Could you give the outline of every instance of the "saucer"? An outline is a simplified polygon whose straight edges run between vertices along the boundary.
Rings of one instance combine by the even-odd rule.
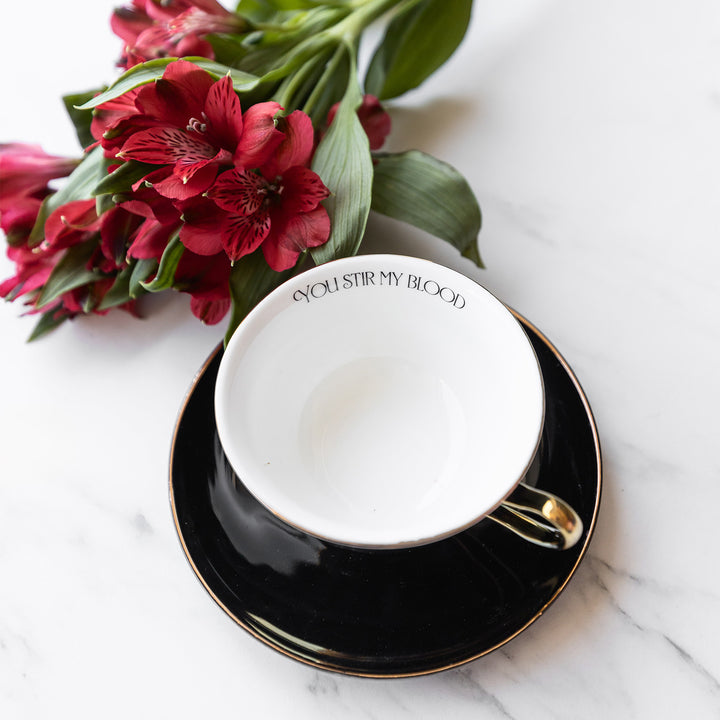
[[[582,538],[571,550],[555,551],[533,546],[488,519],[457,535],[425,546],[387,550],[356,549],[320,540],[289,526],[258,503],[234,473],[222,449],[214,420],[214,387],[223,348],[217,347],[198,373],[185,400],[174,433],[170,462],[170,498],[177,531],[189,563],[211,597],[232,619],[262,642],[293,659],[324,670],[369,677],[396,677],[420,675],[451,668],[480,657],[508,642],[539,618],[569,582],[586,551],[596,524],[601,492],[601,456],[597,431],[587,399],[567,363],[538,330],[518,314],[539,359],[546,391],[546,416],[536,480],[537,486],[561,496],[575,508],[585,525]]]

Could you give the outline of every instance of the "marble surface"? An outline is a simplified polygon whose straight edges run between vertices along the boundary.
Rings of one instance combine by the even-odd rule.
[[[488,269],[478,271],[440,242],[388,222],[372,221],[365,250],[387,249],[434,259],[470,274],[544,330],[574,368],[593,406],[604,450],[604,492],[599,522],[588,555],[564,593],[534,625],[498,651],[462,667],[424,678],[371,680],[329,674],[294,662],[255,641],[220,611],[193,575],[178,544],[167,496],[168,453],[176,415],[194,374],[223,332],[202,326],[190,314],[186,296],[152,298],[145,321],[118,314],[71,323],[38,344],[24,343],[32,325],[13,304],[0,307],[2,346],[0,361],[0,716],[7,718],[176,717],[417,718],[717,718],[720,714],[720,591],[717,509],[720,503],[719,429],[720,267],[720,7],[716,0],[607,2],[540,0],[477,2],[470,31],[459,53],[420,90],[393,104],[392,149],[418,147],[454,164],[470,180],[485,214],[480,246]],[[77,147],[59,97],[111,80],[118,44],[107,28],[110,0],[16,3],[0,29],[0,139],[42,143],[49,152],[75,154]]]

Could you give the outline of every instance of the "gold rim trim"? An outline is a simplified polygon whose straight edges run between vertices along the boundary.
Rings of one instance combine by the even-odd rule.
[[[173,434],[169,462],[169,498],[176,532],[187,560],[204,588],[217,604],[227,615],[252,636],[267,646],[291,659],[317,669],[334,672],[345,675],[377,679],[389,679],[425,676],[445,671],[465,665],[487,655],[503,646],[518,636],[538,619],[552,605],[569,583],[586,554],[597,523],[602,492],[602,457],[600,441],[595,420],[587,397],[574,372],[552,342],[533,324],[513,309],[507,308],[520,323],[531,329],[556,357],[574,385],[587,415],[592,432],[597,462],[597,491],[591,520],[587,528],[587,536],[576,561],[563,582],[538,612],[521,627],[499,643],[465,659],[430,669],[400,673],[376,673],[350,670],[304,656],[298,651],[292,652],[259,633],[236,616],[219,598],[205,580],[192,558],[180,527],[173,489],[173,463],[178,431],[188,403],[199,381],[221,348],[222,343],[218,344],[195,375],[178,412]],[[322,648],[329,654],[333,651]]]

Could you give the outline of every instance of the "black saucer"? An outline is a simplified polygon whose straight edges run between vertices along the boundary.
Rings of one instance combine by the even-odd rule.
[[[213,405],[214,384],[222,352],[218,347],[198,374],[181,410],[174,437],[170,465],[170,497],[178,533],[189,563],[211,596],[237,623],[271,647],[295,659],[320,668],[354,675],[392,677],[424,674],[453,667],[486,654],[516,636],[540,616],[565,587],[585,553],[596,522],[601,491],[601,463],[599,441],[589,405],[569,367],[548,341],[521,317],[540,361],[546,388],[546,417],[537,485],[563,497],[577,510],[585,526],[583,538],[571,550],[555,551],[532,546],[487,519],[457,536],[424,547],[393,550],[357,550],[321,541],[295,530],[264,509],[246,490],[228,464],[217,437]]]

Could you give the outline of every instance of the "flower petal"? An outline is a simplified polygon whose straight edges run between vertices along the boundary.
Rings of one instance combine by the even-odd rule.
[[[316,173],[306,167],[292,167],[282,175],[283,194],[282,211],[289,215],[297,213],[305,213],[315,209],[321,201],[329,196],[330,192]]]
[[[165,70],[163,76],[154,83],[146,85],[139,92],[136,103],[141,112],[150,116],[164,119],[176,128],[185,128],[191,118],[200,118],[204,109],[206,97],[214,81],[208,73],[192,63],[184,60],[177,60],[169,64]]]
[[[271,180],[280,175],[293,166],[307,166],[311,160],[314,148],[314,131],[310,117],[301,111],[297,110],[288,116],[278,120],[277,127],[283,132],[284,137],[275,152],[262,169],[263,174]]]
[[[218,254],[224,249],[220,236],[221,226],[221,219],[217,208],[214,203],[204,198],[198,197],[182,205],[183,221],[179,236],[183,245],[197,255],[205,256]]]
[[[215,58],[213,47],[211,43],[195,34],[189,34],[182,38],[175,47],[175,54],[180,57],[193,56],[206,58],[212,60]]]
[[[296,264],[299,254],[307,248],[322,245],[328,240],[330,233],[330,221],[326,210],[322,206],[311,212],[286,217],[277,223],[274,217],[271,232],[262,246],[262,251],[269,266],[274,270],[279,272],[291,268]]]
[[[223,223],[221,237],[223,247],[230,260],[234,262],[245,255],[254,251],[265,239],[270,231],[271,223],[269,212],[262,210],[249,217],[232,214],[227,214]]]
[[[391,120],[390,116],[383,108],[378,98],[373,95],[364,95],[361,106],[357,109],[357,114],[363,128],[367,134],[371,150],[377,150],[381,148],[385,141],[386,137],[390,132],[391,128]],[[332,124],[338,109],[340,103],[335,103],[328,112],[327,125]]]
[[[150,217],[142,224],[137,233],[127,252],[127,256],[139,259],[155,259],[159,261],[169,241],[171,236],[176,229],[174,226],[160,224]]]
[[[176,270],[175,278],[181,288],[192,288],[192,295],[215,299],[230,298],[229,281],[231,266],[226,254],[222,250],[211,256],[201,256],[188,249],[182,254]]]
[[[84,241],[88,238],[88,235],[98,230],[100,225],[100,221],[96,213],[95,199],[72,201],[61,206],[51,213],[45,224],[45,243],[55,249],[66,248]]]
[[[180,214],[170,199],[158,194],[152,186],[148,187],[148,184],[159,183],[170,174],[165,167],[160,171],[156,171],[146,176],[133,191],[127,200],[119,202],[120,206],[131,212],[144,218],[153,218],[162,224],[177,224]]]
[[[204,141],[182,130],[171,127],[158,127],[139,132],[131,136],[124,144],[118,156],[153,164],[172,164],[180,162],[188,164],[210,160],[216,156],[217,152],[216,148]]]
[[[235,152],[233,160],[236,166],[250,169],[259,167],[267,161],[284,138],[284,134],[275,127],[274,115],[282,108],[277,102],[265,102],[252,105],[243,115],[243,132]]]
[[[41,207],[43,194],[39,197],[19,195],[5,198],[0,192],[0,228],[6,235],[9,242],[12,236],[11,244],[22,241],[26,241],[35,223]]]
[[[105,212],[100,218],[100,235],[101,239],[100,246],[103,255],[114,264],[114,267],[121,267],[124,263],[126,258],[128,241],[142,222],[142,218],[130,213],[127,209],[117,206]]]
[[[191,307],[193,313],[207,324],[214,324],[220,321],[230,307],[230,293],[229,282],[231,267],[226,254],[221,251],[214,255],[207,257],[198,255],[187,249],[181,257],[174,277],[181,287],[189,288],[184,292],[189,292],[192,296]]]
[[[107,131],[117,126],[120,121],[126,119],[139,113],[135,103],[136,98],[139,92],[139,88],[134,88],[125,93],[117,98],[108,101],[95,108],[91,122],[91,133],[96,140],[100,140]]]
[[[217,146],[234,152],[243,133],[243,121],[240,101],[234,90],[232,80],[228,75],[213,84],[209,91],[205,104],[205,113],[207,120],[209,139]]]
[[[220,322],[230,309],[231,299],[219,299],[221,300],[208,299],[203,296],[193,295],[191,301],[191,312],[206,325],[214,325]]]
[[[254,214],[260,209],[267,195],[265,189],[265,182],[258,174],[235,170],[224,172],[206,194],[221,208],[235,214],[246,217]]]
[[[127,7],[121,7],[113,10],[110,21],[112,31],[128,45],[133,45],[138,35],[152,25],[152,20],[143,12],[137,8]]]
[[[162,196],[175,200],[186,200],[204,193],[212,184],[217,174],[217,167],[215,163],[209,164],[199,163],[193,166],[181,167],[175,166],[175,170],[164,179],[153,184],[153,188]]]
[[[44,152],[40,146],[21,143],[0,143],[0,177],[2,181],[0,188],[0,195],[4,197],[19,194],[29,194],[43,189],[51,179],[68,176],[77,166],[80,160],[50,155]]]

